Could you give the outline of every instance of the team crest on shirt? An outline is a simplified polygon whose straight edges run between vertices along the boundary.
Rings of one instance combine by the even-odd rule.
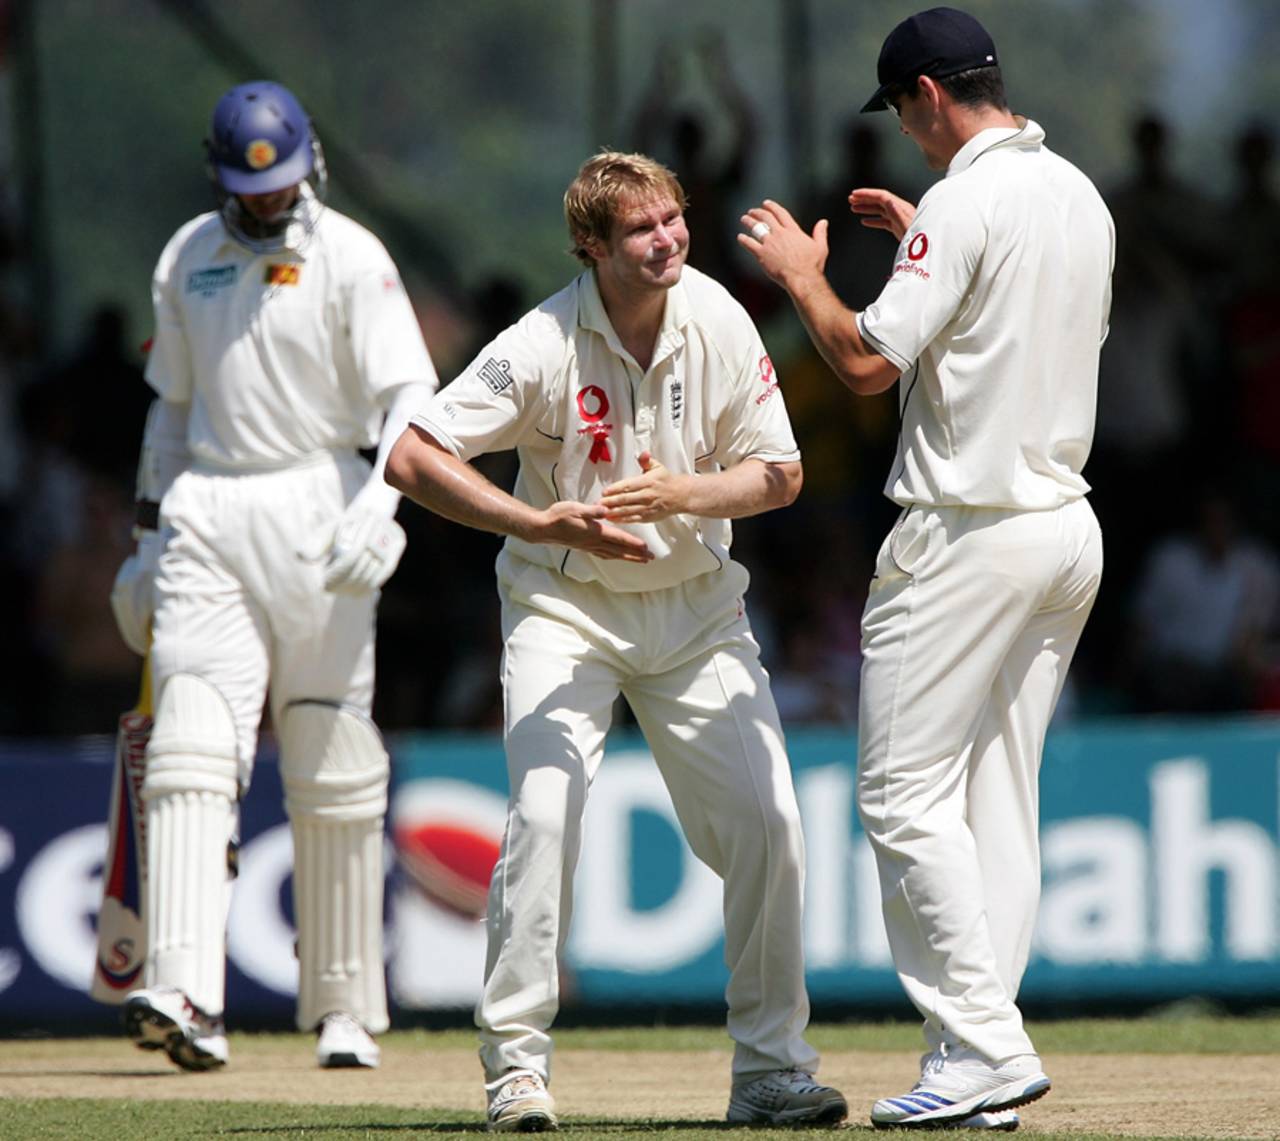
[[[760,406],[767,401],[778,391],[779,385],[776,378],[773,364],[769,355],[760,357],[759,363],[760,379],[764,386],[764,391],[757,396],[755,403]]]
[[[589,435],[593,438],[588,458],[592,463],[611,462],[611,453],[608,442],[609,437],[613,430],[613,425],[604,421],[610,407],[606,393],[598,385],[588,385],[579,390],[576,400],[579,412],[585,426],[578,430],[578,436]]]
[[[672,379],[669,391],[671,423],[675,427],[679,427],[682,421],[683,407],[683,387],[682,380],[677,377]]]
[[[264,277],[265,284],[272,286],[295,286],[299,284],[301,267],[298,263],[286,263],[282,264],[270,264],[266,266]]]
[[[493,394],[498,395],[513,384],[514,379],[511,373],[511,365],[509,360],[500,360],[493,358],[488,358],[477,370],[477,374]]]
[[[917,231],[906,244],[902,255],[893,268],[894,274],[904,273],[922,280],[928,280],[931,276],[929,272],[922,264],[930,248],[929,238],[924,231]]]
[[[234,286],[238,279],[238,266],[232,265],[207,267],[189,272],[186,279],[185,293],[198,294],[208,298],[221,290]]]

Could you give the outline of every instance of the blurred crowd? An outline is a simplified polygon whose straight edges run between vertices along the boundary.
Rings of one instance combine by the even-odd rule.
[[[1101,187],[1115,218],[1118,243],[1111,330],[1103,355],[1096,443],[1086,471],[1107,549],[1103,586],[1065,693],[1059,717],[1121,714],[1280,711],[1280,216],[1274,136],[1258,123],[1225,134],[1215,177],[1194,183],[1178,177],[1173,132],[1155,115],[1133,123],[1131,171],[1121,184]],[[735,523],[735,550],[753,574],[748,606],[786,723],[851,725],[857,716],[860,615],[878,544],[898,512],[881,493],[897,444],[897,389],[875,398],[855,397],[840,386],[811,348],[782,293],[752,269],[735,244],[756,126],[722,55],[711,42],[705,47],[706,85],[723,106],[720,130],[678,104],[676,77],[657,68],[628,140],[674,167],[690,195],[691,262],[722,280],[753,313],[770,346],[805,460],[805,489],[795,507]],[[50,366],[18,307],[0,301],[0,575],[10,615],[1,660],[0,734],[108,733],[138,692],[139,661],[118,639],[107,598],[115,570],[130,548],[134,469],[149,392],[142,378],[142,331],[128,329],[122,308],[106,302],[90,316],[74,354]],[[492,566],[500,541],[402,504],[409,549],[384,595],[379,617],[379,676],[375,715],[383,729],[487,729],[500,724],[499,625]],[[859,225],[846,206],[851,187],[884,185],[914,200],[924,185],[904,187],[881,169],[886,126],[861,119],[849,126],[837,175],[792,206],[803,223],[830,219],[829,277],[845,302],[859,309],[874,299],[892,264],[893,238]],[[445,382],[496,333],[539,300],[501,276],[478,283],[463,306],[468,343],[438,362]],[[21,255],[10,224],[0,217],[0,256],[7,271]],[[514,458],[498,456],[480,462],[490,477],[510,487]]]

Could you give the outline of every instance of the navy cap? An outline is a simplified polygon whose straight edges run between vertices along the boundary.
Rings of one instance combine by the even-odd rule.
[[[953,8],[939,7],[920,12],[899,23],[885,39],[878,59],[877,76],[880,86],[871,98],[861,109],[863,113],[889,109],[884,97],[888,89],[906,86],[921,75],[939,78],[975,68],[998,65],[994,43],[979,21],[969,14]]]

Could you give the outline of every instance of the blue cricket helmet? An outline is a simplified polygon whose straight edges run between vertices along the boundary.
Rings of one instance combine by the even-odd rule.
[[[299,183],[310,175],[316,166],[316,144],[310,118],[294,95],[282,85],[268,81],[255,81],[236,86],[221,97],[214,109],[206,147],[212,175],[222,189],[231,194],[260,194],[274,192]]]
[[[322,147],[305,110],[289,90],[273,81],[256,81],[234,87],[218,101],[213,113],[209,138],[205,140],[208,172],[225,226],[233,238],[256,253],[274,252],[284,247],[292,232],[295,243],[307,240],[314,233],[327,192],[327,171]],[[267,221],[253,215],[240,200],[239,195],[269,194],[295,186],[299,188],[293,202],[277,217]]]

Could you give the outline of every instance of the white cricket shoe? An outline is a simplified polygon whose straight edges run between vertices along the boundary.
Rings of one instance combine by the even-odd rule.
[[[932,1128],[959,1124],[979,1114],[990,1114],[1024,1105],[1044,1095],[1050,1088],[1050,1080],[1041,1070],[1039,1057],[1034,1054],[1016,1055],[995,1065],[968,1048],[953,1048],[927,1054],[921,1078],[909,1093],[876,1101],[871,1112],[872,1124],[880,1128]],[[978,1127],[995,1128],[992,1124]]]
[[[169,986],[158,986],[130,992],[122,1010],[127,1033],[141,1049],[163,1049],[173,1063],[183,1069],[198,1072],[224,1066],[230,1057],[222,1018],[207,1015],[192,1003],[180,989]]]
[[[1018,1130],[1020,1123],[1020,1117],[1015,1109],[1006,1109],[993,1112],[980,1112],[972,1115],[954,1124],[954,1128],[960,1128],[1007,1132],[1012,1132]]]
[[[346,1012],[332,1012],[324,1017],[317,1028],[318,1038],[316,1052],[319,1065],[323,1068],[376,1068],[380,1061],[380,1048],[358,1020]]]
[[[491,1131],[508,1131],[531,1132],[553,1131],[558,1129],[554,1102],[541,1075],[531,1070],[515,1069],[506,1072],[493,1082],[486,1083],[487,1101],[487,1128]]]
[[[727,1122],[739,1124],[759,1123],[785,1125],[800,1124],[835,1124],[845,1119],[848,1112],[846,1099],[837,1089],[816,1083],[811,1074],[803,1070],[787,1069],[771,1072],[733,1087],[726,1116]]]

